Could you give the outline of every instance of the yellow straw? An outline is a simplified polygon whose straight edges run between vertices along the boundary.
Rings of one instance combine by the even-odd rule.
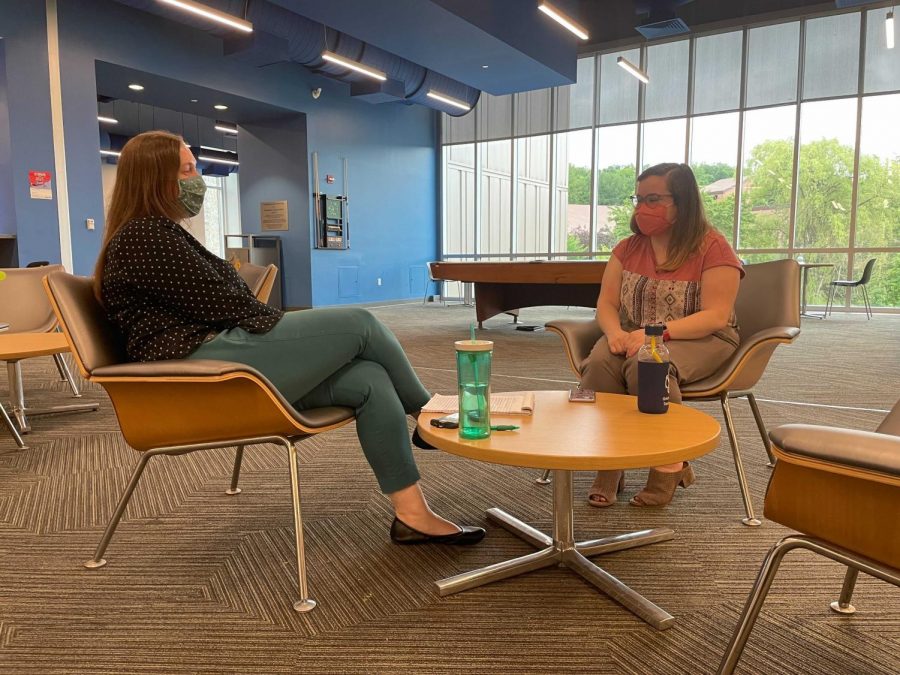
[[[663,363],[663,361],[657,350],[656,336],[651,336],[651,354],[657,363]]]

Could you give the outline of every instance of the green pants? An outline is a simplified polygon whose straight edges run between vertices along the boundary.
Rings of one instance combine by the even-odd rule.
[[[239,328],[224,331],[192,353],[188,358],[221,360],[243,363],[260,371],[298,410],[329,406],[346,406],[356,410],[358,436],[367,460],[372,468],[383,492],[391,493],[415,483],[420,478],[411,449],[406,414],[418,411],[431,397],[419,380],[395,336],[368,311],[358,308],[335,308],[288,312],[269,333],[253,334]]]

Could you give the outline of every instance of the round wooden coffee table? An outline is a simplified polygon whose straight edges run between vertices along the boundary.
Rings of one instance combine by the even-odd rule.
[[[487,516],[492,521],[540,549],[536,552],[436,582],[441,596],[445,596],[553,565],[567,566],[655,628],[662,630],[673,625],[674,617],[590,561],[587,557],[636,547],[673,539],[674,531],[667,528],[640,531],[575,543],[573,528],[572,472],[578,470],[630,469],[657,466],[694,459],[711,451],[718,445],[720,426],[711,416],[691,408],[671,403],[668,413],[661,415],[642,414],[637,409],[635,397],[615,394],[597,394],[595,403],[569,402],[567,391],[537,391],[535,395],[535,410],[532,416],[492,415],[492,424],[513,424],[522,427],[514,432],[494,432],[487,440],[461,440],[456,429],[442,429],[431,426],[429,421],[442,413],[422,413],[417,423],[421,436],[441,450],[479,461],[553,471],[553,532],[551,537],[497,508],[488,509]]]

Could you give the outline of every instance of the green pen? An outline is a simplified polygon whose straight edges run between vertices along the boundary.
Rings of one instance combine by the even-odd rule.
[[[514,425],[494,425],[489,428],[493,431],[510,431],[517,430],[521,427]]]

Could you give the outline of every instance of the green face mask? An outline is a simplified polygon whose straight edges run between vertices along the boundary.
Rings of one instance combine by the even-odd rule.
[[[202,207],[206,190],[206,185],[201,175],[179,180],[179,200],[182,205],[190,217],[196,216],[200,211]]]

